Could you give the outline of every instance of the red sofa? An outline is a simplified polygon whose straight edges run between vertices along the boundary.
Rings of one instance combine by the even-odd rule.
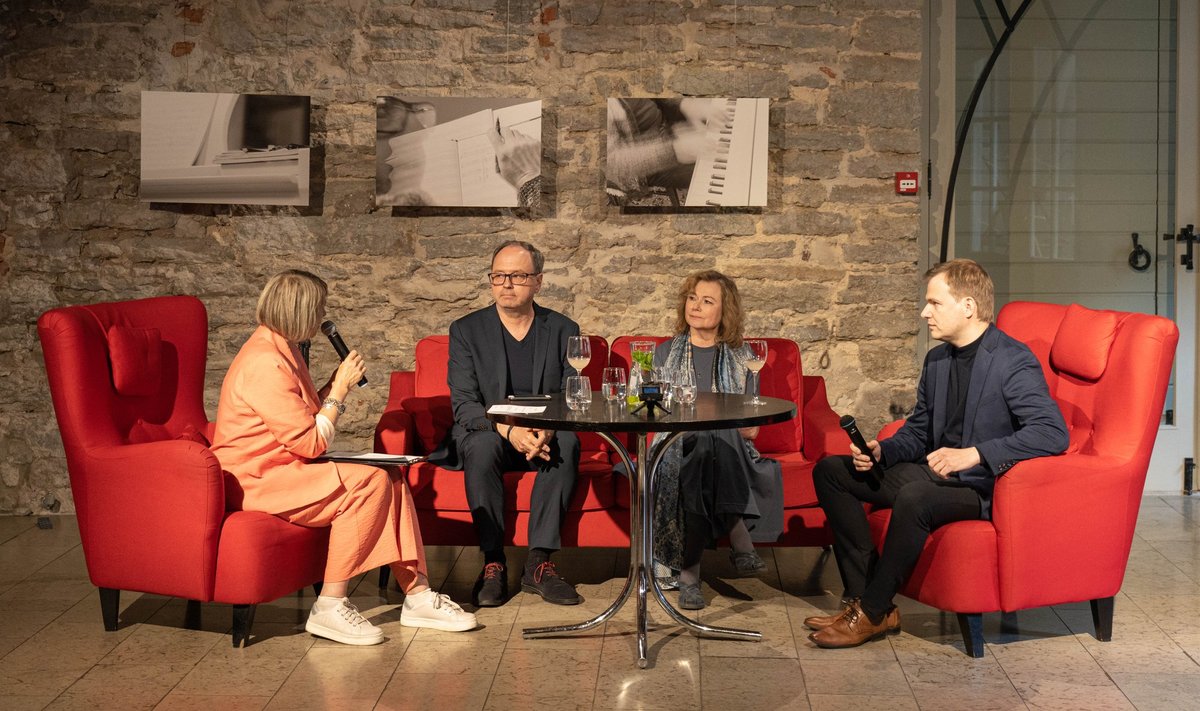
[[[415,349],[415,370],[392,372],[389,400],[375,430],[375,451],[399,454],[429,454],[443,441],[453,422],[447,381],[448,335],[423,337]],[[628,490],[625,478],[613,474],[608,449],[596,434],[580,433],[581,457],[578,483],[562,529],[563,546],[628,546],[629,508],[617,505],[617,490]],[[439,545],[474,545],[478,542],[472,524],[462,472],[445,470],[426,461],[409,466],[406,477],[414,498],[424,543]],[[535,472],[511,471],[504,475],[506,494],[506,544],[527,546],[527,524]],[[590,336],[592,357],[584,372],[597,390],[608,356],[608,344],[602,337]]]
[[[778,543],[785,545],[827,545],[832,541],[823,512],[817,505],[811,479],[812,466],[827,453],[848,453],[848,442],[828,404],[822,377],[803,377],[798,347],[786,339],[769,339],[769,361],[763,372],[763,394],[796,401],[800,415],[792,421],[765,427],[759,439],[760,449],[783,464],[785,499],[785,532]],[[414,371],[393,372],[389,399],[375,432],[375,449],[382,453],[427,454],[440,444],[452,422],[447,382],[448,336],[430,336],[417,343]],[[569,509],[563,532],[564,546],[628,546],[629,496],[627,479],[611,472],[615,456],[597,436],[581,432],[580,482]],[[426,544],[476,545],[461,472],[447,471],[426,462],[412,466],[407,473]],[[505,475],[511,509],[505,521],[509,543],[524,546],[533,472],[510,472]],[[585,371],[598,390],[601,371],[606,362],[628,369],[630,336],[616,338],[611,355],[605,340],[592,335],[592,359]]]
[[[232,645],[247,643],[256,606],[322,580],[328,543],[328,528],[303,528],[264,513],[227,510],[227,479],[207,446],[211,431],[203,406],[208,327],[205,306],[194,297],[178,296],[54,309],[43,314],[37,322],[52,398],[63,442],[87,568],[92,582],[99,588],[105,630],[117,629],[120,589],[233,604]],[[189,612],[198,613],[198,604],[191,604]]]
[[[1172,366],[1179,331],[1171,320],[1155,316],[1031,302],[1013,302],[1004,307],[997,320],[998,327],[1029,346],[1041,363],[1052,395],[1063,412],[1071,440],[1065,455],[1030,459],[1014,466],[998,479],[994,493],[992,521],[957,521],[934,531],[902,593],[923,603],[957,613],[967,654],[983,657],[981,613],[1090,601],[1098,640],[1110,640],[1114,597],[1121,587]],[[890,508],[869,514],[873,533],[880,548],[890,519]],[[879,436],[892,435],[901,423],[892,423]]]

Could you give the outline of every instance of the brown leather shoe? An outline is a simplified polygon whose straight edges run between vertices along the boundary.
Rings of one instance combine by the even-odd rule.
[[[845,611],[841,617],[828,627],[810,634],[809,639],[822,648],[845,648],[858,646],[870,640],[900,631],[900,617],[898,609],[893,607],[878,625],[874,624],[863,611],[859,603],[855,602]]]
[[[853,598],[842,601],[842,609],[838,612],[832,615],[812,616],[805,619],[803,624],[811,630],[819,630],[824,629],[832,625],[846,613],[854,603],[859,602],[859,598]]]

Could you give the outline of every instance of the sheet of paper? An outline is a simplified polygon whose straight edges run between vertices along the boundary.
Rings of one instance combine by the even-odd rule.
[[[316,459],[320,460],[352,462],[356,461],[379,462],[405,464],[423,460],[425,457],[414,455],[400,455],[383,453],[365,452],[330,451]]]
[[[533,405],[535,406],[519,405],[497,404],[492,406],[487,410],[488,414],[509,414],[513,415],[528,414],[540,414],[546,410],[546,406]]]

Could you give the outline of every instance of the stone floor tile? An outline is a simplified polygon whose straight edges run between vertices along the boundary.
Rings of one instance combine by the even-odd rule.
[[[232,696],[228,695],[216,696],[181,693],[176,689],[169,693],[154,707],[155,711],[212,711],[216,708],[220,711],[262,711],[271,700],[270,696],[255,697],[251,696]]]
[[[784,710],[807,711],[810,707],[800,663],[792,659],[760,659],[714,658],[701,656],[701,708],[714,710],[737,709],[741,711],[763,711]]]
[[[862,695],[901,696],[911,694],[909,685],[899,661],[871,660],[839,658],[842,652],[853,650],[821,650],[829,654],[827,659],[804,659],[800,661],[804,676],[806,687],[811,694],[828,695]]]
[[[392,676],[375,707],[375,711],[478,711],[483,708],[494,678],[493,674],[419,674],[397,673]]]

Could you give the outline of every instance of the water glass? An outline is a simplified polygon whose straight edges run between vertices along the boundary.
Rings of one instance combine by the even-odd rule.
[[[654,381],[660,383],[665,397],[665,403],[667,407],[671,406],[673,391],[672,385],[675,375],[674,370],[665,366],[654,369],[653,376]]]
[[[602,393],[604,398],[609,401],[622,400],[626,398],[626,394],[627,383],[624,369],[619,367],[607,367],[603,370],[602,379]]]
[[[687,367],[683,367],[676,373],[673,384],[676,399],[683,405],[690,405],[694,403],[696,399],[697,389],[696,379],[694,370]]]
[[[565,396],[566,402],[570,410],[575,411],[581,411],[589,408],[592,398],[592,394],[589,377],[585,376],[569,376],[567,379]]]

